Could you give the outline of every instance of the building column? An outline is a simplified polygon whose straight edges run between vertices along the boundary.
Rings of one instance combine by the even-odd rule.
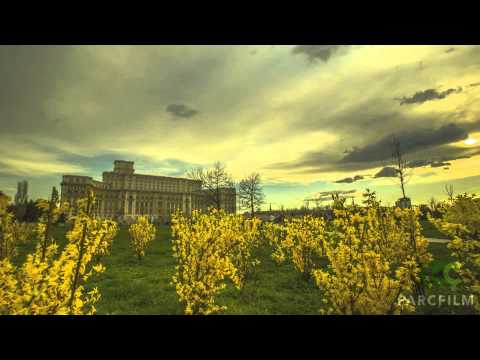
[[[122,219],[123,221],[125,218],[125,217],[128,207],[128,197],[127,193],[121,193],[119,194],[118,205],[119,205],[118,212],[119,212]],[[123,202],[123,206],[122,204]]]
[[[137,193],[135,193],[133,194],[132,209],[132,217],[136,217],[135,216],[137,213],[136,205],[136,201]]]
[[[100,218],[105,218],[105,205],[106,199],[104,196],[101,201],[100,212]]]

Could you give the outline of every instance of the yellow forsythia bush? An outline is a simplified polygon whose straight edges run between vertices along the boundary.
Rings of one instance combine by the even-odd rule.
[[[307,215],[302,218],[296,218],[289,220],[285,220],[283,232],[283,237],[278,241],[273,241],[274,249],[272,256],[278,263],[285,261],[286,258],[290,259],[295,267],[305,278],[309,278],[313,270],[318,266],[315,262],[315,257],[323,256],[325,251],[324,239],[325,221],[321,218],[315,217]],[[275,233],[275,225],[271,225],[274,233]]]
[[[4,209],[0,208],[0,259],[12,259],[16,254],[16,247],[18,243],[17,238],[15,235],[14,226],[15,228],[15,222],[13,218],[13,214],[8,212]]]
[[[116,222],[110,220],[106,220],[99,223],[103,226],[109,229],[103,233],[103,238],[99,242],[95,252],[96,262],[100,262],[101,258],[105,256],[110,255],[114,239],[118,232],[118,226]]]
[[[61,214],[67,209],[68,205],[67,203],[61,204],[58,192],[53,186],[51,196],[49,201],[43,199],[37,200],[36,206],[40,209],[41,213],[39,221],[36,225],[35,232],[38,240],[41,245],[42,260],[45,256],[46,250],[49,243],[53,242],[54,240],[51,234],[51,230],[53,226],[58,220]]]
[[[254,255],[255,250],[260,246],[260,226],[261,222],[258,218],[248,219],[241,215],[226,214],[222,211],[217,213],[220,218],[219,223],[219,230],[222,234],[221,240],[225,242],[225,247],[227,255],[232,262],[236,270],[236,275],[234,279],[236,286],[240,289],[244,287],[247,277],[253,273],[260,262]]]
[[[14,225],[12,230],[15,238],[17,239],[18,244],[24,244],[31,240],[33,236],[35,227],[33,224],[29,224],[29,223],[15,221],[13,224]]]
[[[268,222],[263,222],[261,225],[261,235],[263,239],[267,240],[267,243],[272,247],[274,247],[284,238],[285,234],[285,229],[283,225],[270,222],[266,221]]]
[[[177,261],[176,272],[172,279],[172,283],[175,287],[180,300],[185,306],[185,314],[212,314],[226,309],[226,307],[215,304],[215,296],[226,287],[225,278],[230,278],[238,289],[243,288],[247,276],[259,263],[257,259],[252,258],[253,251],[259,245],[259,231],[260,219],[246,219],[242,216],[229,214],[213,209],[209,214],[203,214],[198,211],[193,211],[190,219],[177,212],[172,217],[173,255]]]
[[[428,250],[428,242],[421,234],[421,229],[418,219],[418,209],[393,209],[381,207],[374,193],[366,192],[365,208],[344,208],[334,210],[335,218],[328,227],[326,234],[325,251],[329,264],[327,270],[314,270],[313,274],[317,284],[323,291],[327,308],[326,313],[343,314],[394,314],[413,311],[415,307],[407,300],[407,296],[422,288],[420,274],[423,266],[431,261],[432,257]]]
[[[442,215],[440,219],[435,219],[429,216],[429,220],[443,233],[453,240],[447,246],[452,252],[452,256],[457,259],[455,270],[460,275],[463,284],[471,294],[480,300],[480,199],[474,194],[464,194],[458,196],[451,201],[444,202],[439,208]],[[480,301],[475,301],[475,309],[480,312]]]
[[[135,224],[130,225],[129,229],[130,239],[130,244],[132,248],[135,252],[140,261],[145,254],[145,251],[150,242],[155,238],[156,233],[156,229],[154,225],[150,223],[146,216],[139,216]]]
[[[67,234],[68,243],[57,257],[58,245],[53,242],[44,249],[41,241],[33,253],[28,255],[25,262],[19,267],[14,266],[8,259],[0,261],[0,314],[21,314],[26,315],[49,314],[93,314],[96,310],[94,304],[101,298],[97,288],[86,292],[85,285],[92,274],[104,271],[104,267],[100,264],[94,264],[93,259],[99,248],[103,246],[103,242],[115,235],[117,231],[117,224],[111,221],[101,221],[90,218],[91,210],[94,199],[93,193],[88,198],[79,202],[79,214],[73,217],[74,223],[73,228]]]
[[[271,257],[277,264],[281,264],[286,260],[286,256],[282,246],[282,241],[285,237],[286,230],[283,224],[276,224],[272,222],[263,222],[262,227],[261,234],[262,238],[266,240],[269,246],[273,249]]]
[[[17,246],[26,242],[31,236],[33,232],[32,226],[26,223],[21,223],[15,220],[13,214],[7,212],[6,206],[0,206],[0,259],[7,259],[11,260],[17,253]]]
[[[334,247],[327,244],[326,254],[329,260],[328,271],[314,270],[313,275],[317,284],[323,291],[327,308],[323,313],[342,314],[393,314],[408,311],[413,311],[414,307],[410,303],[402,301],[406,296],[413,291],[414,280],[418,277],[419,269],[415,261],[410,259],[396,269],[392,269],[391,264],[374,251],[367,251],[363,249],[359,240],[355,238],[347,243],[342,241]]]

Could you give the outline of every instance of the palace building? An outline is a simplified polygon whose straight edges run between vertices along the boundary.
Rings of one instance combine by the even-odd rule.
[[[93,191],[96,196],[94,215],[100,218],[108,218],[120,221],[132,222],[139,215],[149,216],[152,221],[163,223],[169,221],[172,213],[178,209],[189,216],[194,209],[205,211],[209,205],[205,191],[202,187],[201,181],[183,178],[137,174],[135,173],[133,161],[114,160],[114,170],[103,172],[102,181],[97,181],[88,176],[64,175],[61,185],[61,200],[76,205],[76,200],[87,196],[89,190]],[[229,213],[236,213],[236,188],[223,188],[220,192],[220,198],[221,208]]]

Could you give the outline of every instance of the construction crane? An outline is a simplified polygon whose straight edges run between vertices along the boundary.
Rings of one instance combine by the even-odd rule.
[[[319,204],[321,204],[326,201],[330,201],[332,199],[329,197],[319,197],[321,198],[304,199],[305,204],[307,209],[309,208],[309,204],[310,202],[314,202],[316,206],[316,208],[319,208]]]
[[[306,208],[309,209],[310,202],[314,202],[316,206],[316,208],[319,208],[319,204],[321,205],[325,202],[333,201],[331,196],[324,196],[322,197],[316,198],[304,199],[304,203],[306,204]],[[339,198],[342,199],[352,199],[352,203],[353,205],[354,201],[355,196],[351,195],[341,195],[340,193]]]

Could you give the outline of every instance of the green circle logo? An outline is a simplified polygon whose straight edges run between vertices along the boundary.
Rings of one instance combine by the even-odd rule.
[[[457,278],[452,278],[450,275],[450,270],[455,270],[456,266],[455,267],[455,263],[449,263],[444,267],[443,271],[443,275],[446,282],[446,283],[450,285],[454,288],[461,283],[461,280]]]
[[[449,286],[453,289],[463,281],[457,277],[452,277],[451,272],[456,270],[457,266],[455,262],[448,262],[444,260],[438,260],[428,264],[425,268],[426,272],[422,275],[425,280],[430,284],[430,286],[434,285],[440,287]]]

